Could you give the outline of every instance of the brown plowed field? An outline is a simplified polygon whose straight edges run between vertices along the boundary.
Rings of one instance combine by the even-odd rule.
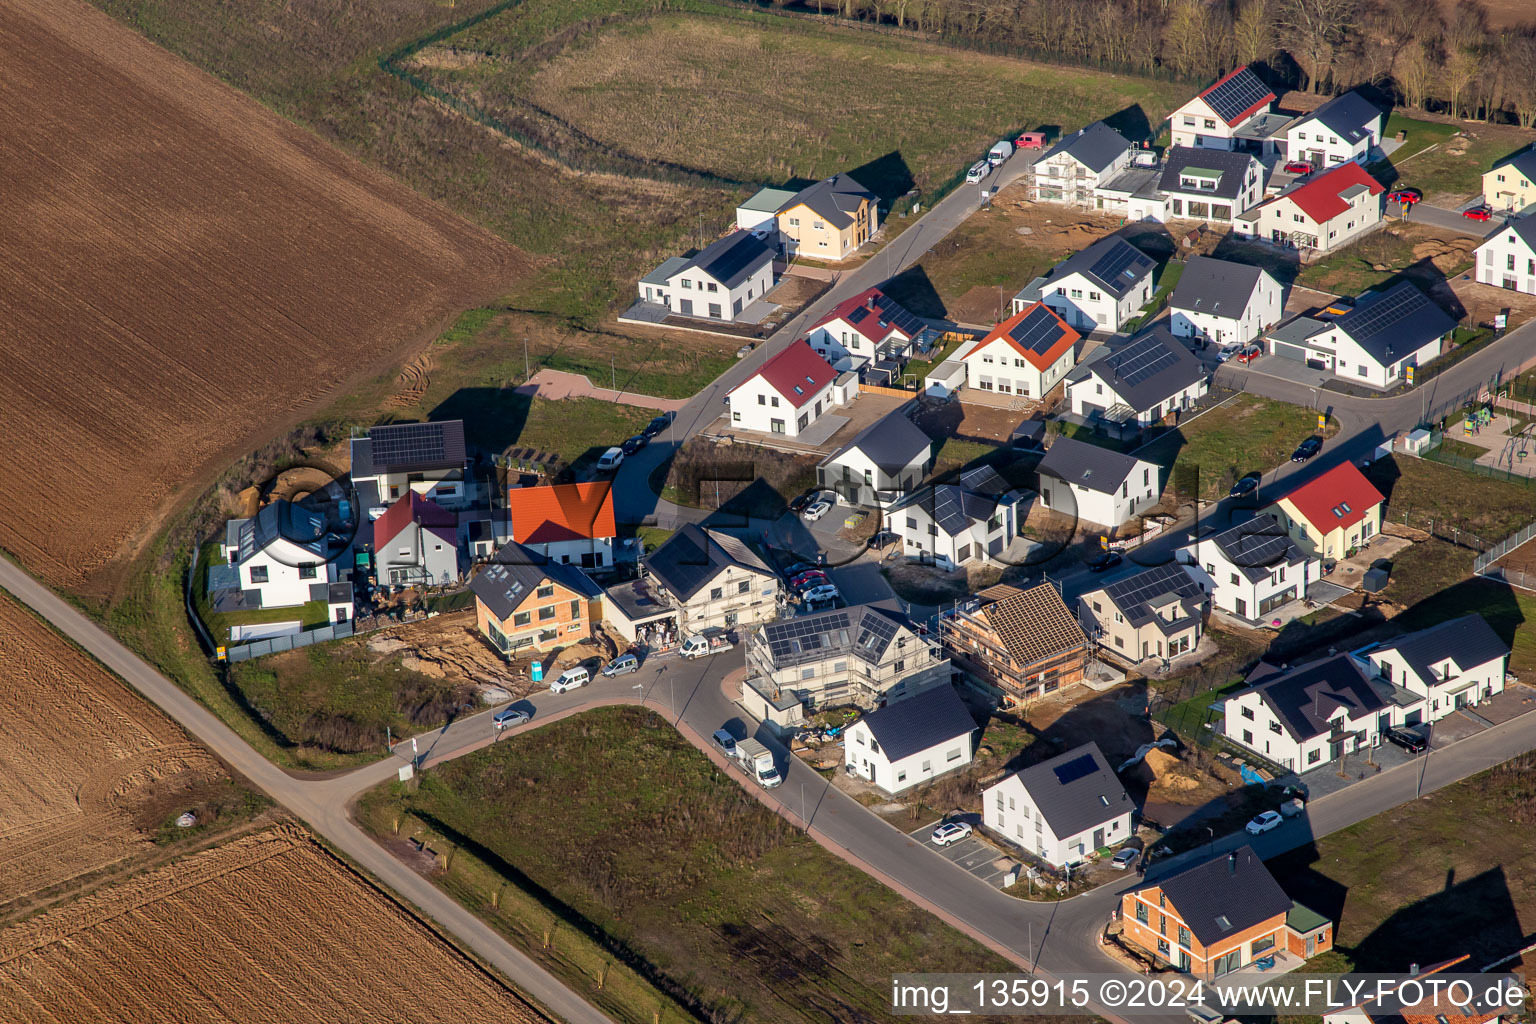
[[[345,383],[398,367],[459,311],[502,293],[527,265],[520,252],[334,149],[77,0],[5,0],[0,39],[8,70],[0,87],[0,167],[5,167],[4,214],[0,216],[0,476],[0,544],[52,584],[102,592],[176,501],[230,460],[314,412]]]
[[[188,1024],[319,1021],[542,1022],[547,1019],[416,918],[343,865],[296,827],[282,827],[245,838],[93,894],[0,933],[0,1022],[20,1024],[140,1022],[174,1020]]]
[[[0,910],[54,885],[117,863],[151,848],[151,833],[169,813],[158,805],[227,777],[220,763],[88,657],[79,652],[8,598],[0,599],[0,781]]]

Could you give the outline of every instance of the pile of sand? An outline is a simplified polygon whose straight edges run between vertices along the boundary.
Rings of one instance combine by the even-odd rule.
[[[1154,748],[1145,755],[1144,761],[1152,776],[1152,789],[1167,792],[1185,792],[1199,788],[1201,783],[1177,757],[1160,748]]]
[[[1449,273],[1472,258],[1472,251],[1476,244],[1476,239],[1464,238],[1457,238],[1448,240],[1434,239],[1423,241],[1413,247],[1413,256],[1415,263],[1430,259],[1434,266],[1443,273]]]

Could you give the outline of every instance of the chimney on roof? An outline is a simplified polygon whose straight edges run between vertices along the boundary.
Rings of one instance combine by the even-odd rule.
[[[1235,874],[1236,872],[1238,856],[1236,850],[1229,853],[1228,863],[1229,867],[1229,874]]]
[[[867,297],[866,304],[867,308],[871,311],[875,311],[876,305],[874,297],[872,293]]]
[[[1420,968],[1419,964],[1415,962],[1410,964],[1409,973],[1416,976],[1419,972]]]

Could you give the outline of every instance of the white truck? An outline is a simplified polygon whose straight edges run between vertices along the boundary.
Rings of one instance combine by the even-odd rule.
[[[992,147],[988,154],[988,162],[991,166],[995,167],[1003,163],[1012,155],[1014,148],[1012,143],[1007,140],[1001,140]]]
[[[758,741],[749,738],[736,741],[736,756],[746,773],[764,788],[772,788],[781,784],[782,780],[774,764],[772,753]]]

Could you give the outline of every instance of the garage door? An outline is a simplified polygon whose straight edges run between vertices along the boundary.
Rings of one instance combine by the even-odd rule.
[[[1305,346],[1301,346],[1274,341],[1272,342],[1273,354],[1280,357],[1304,362],[1307,358],[1308,350]]]

